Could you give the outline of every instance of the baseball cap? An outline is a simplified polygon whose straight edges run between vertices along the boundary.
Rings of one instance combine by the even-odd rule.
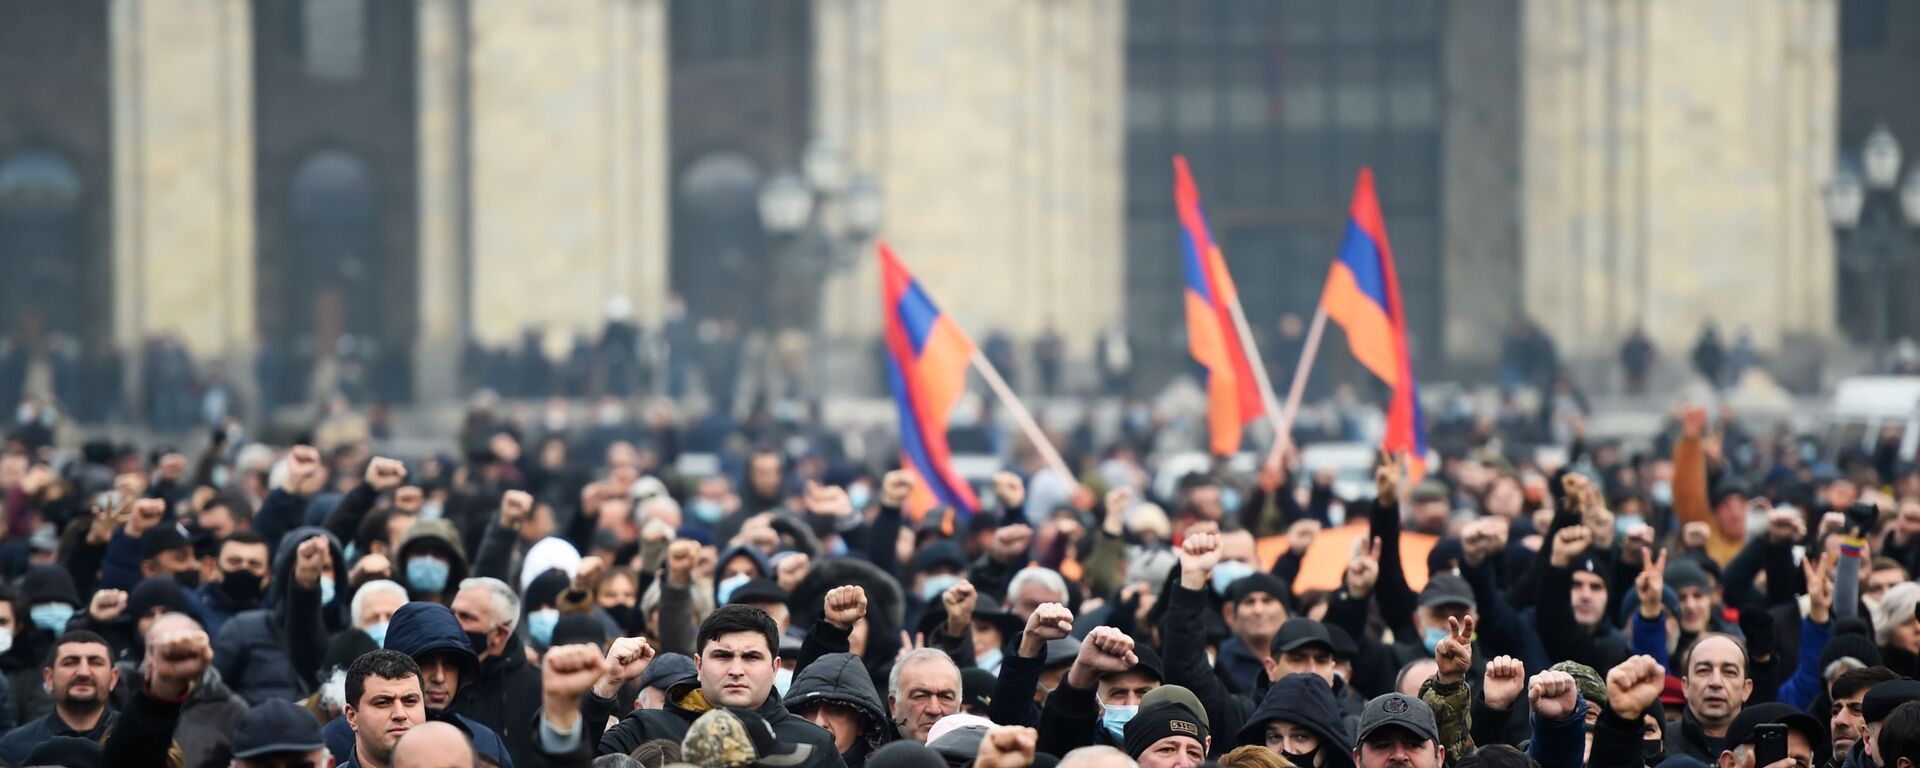
[[[780,588],[779,584],[771,579],[758,578],[750,580],[733,591],[729,597],[728,604],[785,604],[788,599],[788,593]]]
[[[1400,727],[1427,741],[1438,741],[1435,717],[1430,707],[1419,699],[1398,693],[1389,693],[1374,698],[1366,704],[1359,724],[1358,737],[1363,743],[1377,730],[1388,727]]]
[[[1870,689],[1863,699],[1862,706],[1864,721],[1868,723],[1874,723],[1882,721],[1900,705],[1909,701],[1920,700],[1920,681],[1909,679],[1900,679],[1879,684]]]
[[[1331,651],[1333,645],[1331,637],[1324,625],[1317,621],[1302,617],[1293,617],[1284,622],[1273,640],[1272,650],[1279,652],[1291,651],[1315,643],[1325,646]]]
[[[957,731],[970,728],[990,728],[994,725],[992,721],[982,716],[963,713],[948,714],[940,719],[928,730],[927,743],[933,745],[944,737]]]
[[[247,759],[278,752],[312,752],[326,747],[322,732],[312,714],[302,707],[283,699],[270,699],[249,709],[241,718],[234,732],[232,747],[234,758]]]
[[[1134,653],[1137,659],[1137,663],[1130,671],[1144,672],[1152,677],[1157,681],[1165,682],[1164,667],[1162,660],[1153,649],[1143,644],[1135,646]]]
[[[1463,577],[1452,573],[1440,573],[1430,578],[1426,586],[1418,596],[1418,605],[1423,608],[1440,605],[1466,605],[1470,611],[1477,609],[1477,604],[1471,587]]]
[[[191,542],[183,528],[177,523],[164,523],[145,532],[141,537],[141,541],[144,557],[151,558],[168,550],[190,546]]]
[[[1071,636],[1046,641],[1043,669],[1051,669],[1071,664],[1077,657],[1080,650],[1081,641]]]
[[[984,711],[990,706],[992,692],[997,682],[996,675],[978,667],[969,666],[961,670],[962,684],[962,704]]]
[[[670,652],[660,654],[648,667],[639,679],[639,686],[643,688],[654,687],[663,688],[686,678],[697,675],[697,669],[692,659],[684,654]]]
[[[1755,728],[1760,725],[1778,723],[1801,731],[1811,743],[1817,744],[1825,740],[1825,729],[1815,718],[1785,703],[1768,702],[1745,707],[1734,719],[1727,731],[1725,745],[1729,749],[1753,740]]]
[[[707,768],[751,768],[757,765],[780,768],[802,765],[811,754],[812,746],[805,744],[792,745],[781,743],[770,725],[757,713],[746,709],[725,708],[709,710],[693,722],[682,742],[682,752],[684,761]]]

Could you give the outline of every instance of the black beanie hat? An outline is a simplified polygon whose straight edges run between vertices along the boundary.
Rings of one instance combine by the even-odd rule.
[[[77,608],[82,607],[72,577],[64,567],[48,565],[31,565],[18,584],[18,591],[27,605],[49,602],[64,602]]]
[[[592,643],[604,650],[607,645],[607,634],[604,626],[597,617],[589,613],[564,614],[557,622],[551,637],[551,646],[556,646],[585,643]]]
[[[1152,705],[1138,712],[1123,728],[1125,753],[1136,760],[1158,741],[1173,736],[1184,736],[1193,738],[1204,750],[1207,744],[1208,725],[1186,707],[1176,703],[1166,702]]]
[[[198,620],[198,616],[193,610],[185,594],[184,588],[174,579],[169,577],[152,577],[142,581],[133,589],[128,598],[127,614],[136,621],[145,616],[156,606],[164,606],[168,612],[184,613]]]
[[[334,635],[330,641],[321,666],[322,670],[347,667],[362,655],[380,649],[366,631],[342,631]]]
[[[1834,635],[1823,650],[1817,669],[1823,673],[1835,661],[1842,658],[1851,657],[1870,667],[1883,665],[1883,657],[1879,649],[1867,635],[1848,632]]]
[[[542,607],[557,607],[558,597],[571,585],[571,580],[564,571],[557,569],[549,569],[536,577],[529,583],[524,593],[522,602],[528,611],[536,610]]]

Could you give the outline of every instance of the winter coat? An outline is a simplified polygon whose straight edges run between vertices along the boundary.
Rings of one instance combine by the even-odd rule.
[[[23,766],[35,746],[56,736],[70,736],[86,738],[98,744],[119,718],[119,714],[109,709],[91,731],[83,732],[74,731],[54,712],[27,722],[0,737],[0,760],[11,766]]]
[[[1258,709],[1248,716],[1237,732],[1237,745],[1265,745],[1266,726],[1273,721],[1289,722],[1313,732],[1320,743],[1320,754],[1325,755],[1325,768],[1352,768],[1353,741],[1342,724],[1342,716],[1332,691],[1323,678],[1313,674],[1297,673],[1284,676],[1269,688]]]
[[[450,521],[443,518],[436,520],[421,520],[413,525],[403,539],[393,559],[395,580],[408,589],[410,599],[418,600],[436,596],[419,590],[407,578],[407,562],[412,555],[435,542],[450,551],[449,574],[445,585],[438,595],[440,602],[450,604],[462,581],[469,576],[469,565],[460,533]]]
[[[439,711],[427,710],[426,722],[447,722],[467,734],[477,754],[484,756],[504,768],[515,768],[507,755],[505,745],[493,731],[474,721],[451,712],[451,708]],[[336,768],[358,765],[355,750],[355,734],[343,715],[334,719],[321,728],[323,740],[334,761]]]
[[[1683,708],[1682,720],[1678,725],[1668,724],[1665,728],[1665,753],[1667,757],[1685,756],[1700,760],[1711,766],[1716,764],[1723,747],[1724,738],[1716,738],[1707,736],[1690,710]]]
[[[683,740],[693,721],[712,707],[707,701],[698,682],[688,681],[668,688],[666,708],[655,710],[638,710],[604,732],[599,742],[598,754],[630,754],[633,748],[652,739],[663,738],[678,742]],[[831,734],[810,722],[792,715],[778,697],[770,695],[756,710],[772,727],[782,743],[812,745],[812,752],[800,768],[846,768]]]
[[[403,653],[417,661],[434,653],[453,653],[460,668],[462,690],[456,691],[452,704],[438,712],[428,709],[429,719],[451,722],[469,734],[477,751],[503,766],[514,766],[510,750],[501,735],[488,726],[456,712],[466,695],[466,681],[478,679],[478,662],[465,633],[450,610],[438,603],[415,601],[402,606],[390,621],[385,648]],[[323,727],[323,735],[337,763],[343,763],[353,756],[354,735],[345,718],[337,718]],[[530,740],[532,718],[530,714],[520,729]]]
[[[851,768],[861,766],[872,752],[897,739],[898,735],[885,706],[862,660],[851,653],[831,653],[818,658],[795,677],[783,701],[785,708],[791,712],[816,702],[828,702],[856,709],[863,717],[862,739],[841,756]]]
[[[328,632],[320,599],[322,588],[300,589],[294,576],[299,542],[314,535],[327,536],[332,553],[335,585],[347,585],[346,564],[339,543],[319,527],[302,527],[286,533],[276,551],[272,576],[261,608],[242,612],[226,622],[214,639],[214,664],[226,683],[253,705],[275,697],[295,702],[318,687],[317,671],[325,652]],[[336,593],[333,606],[342,603],[346,596]]]
[[[453,706],[460,714],[493,730],[506,743],[508,752],[517,766],[535,765],[534,749],[537,745],[538,737],[534,718],[542,703],[542,674],[539,668],[528,663],[524,648],[517,634],[510,636],[501,654],[480,661],[477,674],[471,680],[463,678]]]
[[[18,628],[13,647],[6,654],[0,654],[0,673],[4,674],[11,694],[5,705],[9,712],[0,718],[14,725],[47,715],[55,708],[52,696],[44,687],[43,669],[46,656],[51,649],[54,636],[41,630],[29,621]]]
[[[1176,566],[1166,601],[1169,607],[1162,620],[1162,635],[1164,642],[1165,683],[1189,688],[1206,710],[1211,732],[1222,734],[1239,733],[1242,725],[1255,709],[1252,698],[1231,692],[1215,673],[1204,652],[1205,639],[1197,632],[1175,630],[1201,626],[1208,604],[1206,593],[1201,590],[1190,590],[1180,584]],[[1227,738],[1214,738],[1209,754],[1214,757],[1224,755],[1235,746]]]
[[[172,731],[172,740],[181,747],[185,765],[191,768],[210,764],[213,760],[225,760],[229,756],[232,735],[250,706],[225,684],[216,668],[209,667],[195,684],[185,703],[180,706],[179,720]],[[120,674],[120,683],[113,691],[115,706],[123,712],[134,712],[145,678],[142,664],[134,662],[121,662],[115,665]]]

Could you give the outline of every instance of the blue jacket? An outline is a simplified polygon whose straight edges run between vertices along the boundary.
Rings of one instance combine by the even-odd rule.
[[[463,687],[478,680],[479,663],[467,637],[451,610],[437,602],[413,601],[401,607],[390,620],[385,647],[412,657],[417,661],[430,654],[447,653],[454,655],[460,667],[460,680]],[[429,719],[450,722],[470,734],[477,751],[505,768],[512,768],[514,763],[506,744],[494,730],[479,722],[455,713],[451,704],[439,712],[429,711]],[[345,763],[354,756],[354,736],[344,718],[336,718],[323,729],[325,740],[337,763]],[[455,702],[461,700],[456,690]]]
[[[1820,662],[1825,648],[1832,636],[1834,623],[1818,624],[1803,616],[1797,665],[1792,677],[1782,685],[1777,695],[1777,701],[1805,711],[1815,697],[1825,692]]]
[[[225,622],[214,639],[214,664],[228,685],[253,705],[274,697],[296,702],[317,687],[317,670],[325,654],[328,637],[320,602],[321,588],[298,590],[294,575],[298,543],[309,536],[327,535],[333,555],[335,585],[347,585],[346,565],[339,544],[320,527],[297,528],[285,535],[276,551],[272,578],[261,608],[242,612]],[[336,594],[335,604],[345,599]]]
[[[1222,641],[1218,647],[1216,669],[1220,676],[1231,683],[1235,691],[1249,694],[1256,691],[1265,674],[1265,667],[1246,644],[1238,637],[1234,636]]]
[[[1544,768],[1582,768],[1586,761],[1584,756],[1586,728],[1585,715],[1588,705],[1584,698],[1576,694],[1574,710],[1566,716],[1556,719],[1548,719],[1536,713],[1532,716],[1533,726],[1533,737],[1526,753]]]

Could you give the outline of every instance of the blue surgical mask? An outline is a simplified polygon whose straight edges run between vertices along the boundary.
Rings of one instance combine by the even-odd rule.
[[[409,583],[417,590],[424,593],[438,593],[445,589],[450,573],[450,564],[435,557],[422,555],[408,559],[406,573]]]
[[[75,613],[75,608],[69,604],[55,602],[33,605],[30,609],[30,617],[35,625],[46,631],[58,634],[64,631],[68,622]]]
[[[929,575],[923,579],[920,590],[920,597],[924,602],[931,603],[939,601],[944,593],[961,580],[956,574]]]
[[[322,578],[319,584],[320,596],[320,600],[323,606],[332,603],[336,594],[336,590],[335,581],[330,578]]]
[[[794,671],[784,668],[780,668],[776,670],[776,674],[774,682],[775,694],[783,697],[787,691],[791,688],[793,680]]]
[[[551,645],[553,633],[559,619],[558,609],[548,608],[530,612],[527,619],[527,627],[530,636],[540,645]]]
[[[1616,531],[1617,535],[1623,538],[1626,536],[1627,531],[1637,525],[1645,523],[1644,517],[1637,515],[1625,515],[1616,517]]]
[[[751,577],[747,574],[741,573],[727,578],[719,582],[716,596],[718,605],[726,605],[735,591],[750,581]]]
[[[997,674],[999,665],[1003,662],[1003,652],[996,648],[984,654],[979,654],[976,659],[975,666],[981,669]]]
[[[363,630],[371,637],[378,647],[384,648],[386,636],[389,626],[389,622],[381,622]]]
[[[1423,631],[1423,641],[1429,654],[1436,652],[1438,644],[1449,636],[1448,630],[1430,627]]]
[[[1650,495],[1655,503],[1662,506],[1671,506],[1673,503],[1673,492],[1671,482],[1656,482],[1650,489]]]
[[[1211,582],[1216,593],[1225,596],[1229,587],[1235,582],[1254,573],[1254,568],[1249,564],[1238,561],[1223,561],[1214,568],[1211,577]]]
[[[1138,712],[1139,706],[1115,705],[1105,705],[1101,717],[1102,724],[1116,741],[1124,741],[1124,727]]]
[[[724,517],[724,510],[718,502],[709,499],[697,498],[688,503],[686,508],[696,520],[708,525],[715,524]]]
[[[1223,511],[1227,514],[1233,514],[1238,511],[1242,502],[1241,494],[1237,489],[1230,487],[1223,487],[1220,492],[1220,499]]]
[[[847,488],[848,496],[855,512],[863,511],[871,500],[871,487],[865,484],[856,484]]]

